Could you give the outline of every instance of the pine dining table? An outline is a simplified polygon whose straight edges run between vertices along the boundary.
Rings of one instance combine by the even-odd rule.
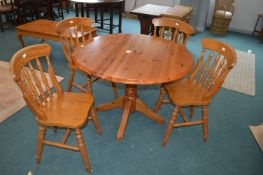
[[[108,104],[103,104],[96,107],[97,111],[109,110],[115,108],[123,108],[123,114],[117,134],[117,141],[121,140],[123,137],[130,113],[137,111],[142,113],[150,119],[160,124],[164,124],[164,119],[150,109],[139,97],[137,93],[137,85],[150,85],[167,83],[175,81],[183,77],[192,70],[194,63],[193,57],[190,51],[185,47],[179,44],[153,36],[138,34],[114,34],[110,35],[97,36],[75,48],[73,52],[73,58],[79,68],[87,74],[112,82],[125,84],[125,91],[124,95],[118,97]]]

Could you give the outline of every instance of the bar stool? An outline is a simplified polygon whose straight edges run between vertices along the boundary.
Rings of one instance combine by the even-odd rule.
[[[255,25],[252,35],[253,37],[256,31],[257,32],[259,33],[263,31],[262,30],[258,30],[257,27],[260,20],[261,18],[263,21],[263,14],[258,14],[258,18]]]

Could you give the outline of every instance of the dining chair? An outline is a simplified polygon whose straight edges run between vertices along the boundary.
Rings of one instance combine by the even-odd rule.
[[[82,73],[85,74],[85,73],[81,71],[75,63],[72,57],[72,53],[74,49],[75,48],[84,42],[90,39],[96,35],[96,30],[92,26],[93,20],[89,18],[75,17],[73,18],[68,18],[64,20],[59,22],[56,26],[56,31],[60,37],[64,54],[67,60],[68,66],[70,70],[70,75],[68,85],[68,91],[71,91],[73,86],[84,92],[88,91],[92,92],[92,84],[96,79],[95,79],[89,75],[86,74],[88,79],[84,84],[80,84],[75,81],[75,74],[77,71]],[[116,98],[118,96],[117,91],[116,84],[112,83],[113,90]]]
[[[186,46],[187,43],[189,38],[193,33],[194,35],[194,30],[192,26],[185,22],[177,19],[169,18],[161,17],[163,18],[153,18],[152,22],[154,26],[153,36],[158,37],[160,37],[166,40],[170,40],[179,44]],[[163,85],[161,85],[160,92],[158,99],[154,108],[154,112],[157,112],[160,107],[161,107],[162,103],[169,103],[169,100],[165,99],[163,99],[166,93],[166,91],[163,87]]]
[[[207,141],[208,133],[208,106],[211,102],[213,97],[218,91],[222,85],[228,73],[232,69],[236,62],[237,57],[235,52],[233,48],[222,42],[214,39],[206,38],[202,40],[202,51],[195,67],[191,74],[186,78],[179,81],[173,82],[165,85],[164,87],[167,91],[171,101],[175,106],[173,111],[164,137],[162,143],[164,147],[167,143],[173,128],[186,126],[197,125],[203,125],[203,139],[205,143]],[[193,121],[188,119],[188,118],[183,111],[182,107],[188,107],[190,106],[197,107],[201,107],[202,111],[202,119]],[[176,123],[177,115],[178,112],[180,112],[183,120],[184,121],[180,123]]]
[[[35,116],[36,121],[39,125],[37,143],[36,162],[40,164],[44,145],[53,146],[76,151],[79,151],[82,157],[86,170],[90,173],[90,166],[86,149],[81,132],[81,128],[85,126],[89,118],[89,113],[93,121],[98,134],[102,133],[94,109],[94,98],[92,94],[88,92],[86,93],[76,93],[64,92],[57,80],[55,76],[54,70],[49,56],[52,48],[47,44],[39,44],[24,48],[15,53],[10,62],[10,71],[13,78],[21,90],[25,101],[29,108]],[[45,132],[50,127],[65,129],[65,134],[60,142],[50,141],[45,138]],[[71,130],[75,131],[77,146],[66,144],[67,140],[70,134]]]
[[[17,12],[15,5],[14,0],[10,0],[9,2],[6,0],[0,0],[0,29],[2,33],[4,30],[4,23],[2,17],[3,14],[5,17],[6,24],[7,23],[15,23]]]

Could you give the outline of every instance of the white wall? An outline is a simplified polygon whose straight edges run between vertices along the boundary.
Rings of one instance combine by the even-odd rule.
[[[179,4],[180,2],[180,0],[137,0],[137,4],[136,7],[139,7],[146,4],[154,4],[158,5],[171,6],[172,8],[173,4]],[[125,3],[125,10],[127,11],[131,11],[134,7],[135,0],[126,0]]]
[[[230,25],[229,30],[236,31],[244,33],[252,33],[258,16],[257,15],[261,13],[263,13],[263,0],[235,0],[234,4],[235,8],[235,10],[233,18]],[[214,4],[213,6],[215,0],[211,0],[210,9],[209,11],[210,13],[207,19],[207,24],[210,24],[212,19],[212,15],[214,7]]]

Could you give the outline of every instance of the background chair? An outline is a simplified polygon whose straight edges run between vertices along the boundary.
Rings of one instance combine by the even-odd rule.
[[[186,46],[188,40],[191,34],[192,35],[194,32],[194,30],[191,25],[183,21],[171,18],[154,18],[152,22],[153,22],[154,28],[153,36],[160,37],[164,39],[170,40],[179,44]],[[156,103],[154,110],[154,112],[157,112],[159,108],[160,108],[162,103],[168,103],[169,101],[163,99],[163,98],[166,93],[165,88],[164,90],[163,85],[161,85],[160,94],[157,102]]]
[[[74,18],[69,18],[62,21],[58,23],[56,27],[56,31],[59,35],[61,39],[62,46],[64,53],[65,56],[67,60],[70,71],[70,74],[68,86],[68,91],[71,91],[73,85],[79,89],[84,92],[90,91],[91,92],[92,90],[91,85],[92,87],[92,82],[97,79],[92,79],[91,75],[87,75],[88,80],[86,83],[82,84],[77,83],[74,79],[76,71],[78,71],[85,74],[85,73],[81,71],[75,63],[72,57],[72,53],[74,49],[75,48],[85,41],[92,38],[92,37],[96,35],[96,31],[92,26],[93,21],[89,18],[84,18],[78,17]],[[118,96],[117,91],[116,84],[112,83],[113,90],[116,98]]]
[[[36,159],[37,163],[40,163],[44,144],[72,150],[76,151],[80,151],[86,170],[90,173],[90,166],[87,154],[86,149],[80,129],[82,127],[87,123],[89,111],[91,113],[91,117],[95,125],[97,133],[102,133],[94,110],[94,97],[89,93],[67,93],[63,91],[56,79],[53,68],[51,64],[49,56],[52,48],[46,44],[41,44],[28,47],[20,50],[13,56],[10,65],[10,69],[12,76],[20,88],[23,94],[23,97],[31,111],[34,113],[37,122],[39,126],[38,141],[37,146]],[[49,127],[67,128],[61,142],[50,141],[45,139],[45,130]],[[76,138],[79,145],[75,146],[66,144],[67,138],[69,137],[71,129],[75,130]],[[39,77],[36,71],[37,68],[40,73]],[[51,90],[51,84],[55,88]],[[44,66],[46,69],[47,73],[44,72]]]
[[[213,96],[217,93],[223,83],[225,78],[236,62],[237,57],[235,51],[231,47],[227,45],[222,42],[212,39],[202,39],[202,51],[197,63],[193,71],[188,78],[173,83],[167,84],[164,86],[167,91],[170,98],[175,107],[172,113],[164,138],[162,142],[163,146],[165,146],[174,127],[178,127],[196,125],[203,124],[203,138],[206,143],[208,135],[208,115],[207,108],[211,101]],[[188,121],[188,120],[181,107],[187,107],[189,106],[200,106],[202,109],[202,119],[195,121]],[[183,119],[183,123],[176,123],[177,113],[180,111]]]
[[[233,6],[234,0],[216,0],[216,2],[213,17],[211,25],[210,32],[217,34],[222,35],[226,34],[228,31],[229,25],[232,19],[235,7]]]
[[[17,16],[17,8],[16,8],[14,0],[10,0],[9,3],[5,0],[0,0],[0,29],[2,33],[4,30],[4,24],[10,24],[15,23],[17,19],[16,20]],[[3,21],[2,16],[5,16],[5,23]]]

